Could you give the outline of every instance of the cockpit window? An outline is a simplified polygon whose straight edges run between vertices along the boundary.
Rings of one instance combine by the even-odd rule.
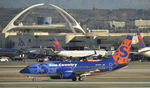
[[[26,67],[29,69],[34,68],[38,68],[36,67]]]

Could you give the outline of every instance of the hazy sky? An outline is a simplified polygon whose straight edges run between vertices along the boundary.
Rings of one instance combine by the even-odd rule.
[[[41,3],[47,3],[54,4],[62,8],[69,9],[90,9],[94,8],[105,9],[113,9],[126,8],[141,9],[146,9],[150,8],[150,0],[0,0],[0,7],[10,8],[14,7],[12,8],[18,8],[27,7],[34,4]]]

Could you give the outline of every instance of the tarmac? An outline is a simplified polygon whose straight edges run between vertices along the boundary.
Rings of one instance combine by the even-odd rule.
[[[121,88],[150,88],[150,62],[130,62],[128,67],[112,72],[107,72],[109,73],[93,76],[89,76],[82,81],[72,82],[72,80],[70,79],[51,79],[47,77],[38,77],[35,82],[32,82],[32,78],[28,78],[25,76],[19,73],[20,70],[30,64],[35,63],[37,63],[34,61],[32,62],[0,62],[0,88],[39,88],[74,88],[78,87],[83,88]]]

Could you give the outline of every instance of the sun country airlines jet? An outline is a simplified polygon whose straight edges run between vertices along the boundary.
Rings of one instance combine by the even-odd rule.
[[[55,37],[51,40],[53,41],[54,49],[54,53],[55,53],[60,56],[69,57],[86,57],[93,56],[97,56],[101,55],[103,58],[105,56],[106,52],[105,50],[64,50],[59,43]]]
[[[138,54],[142,55],[146,57],[150,57],[150,47],[146,47],[146,46],[142,37],[139,31],[137,29],[137,34],[139,45],[139,47]]]
[[[97,62],[50,62],[38,63],[32,64],[28,66],[21,70],[20,69],[20,73],[21,73],[29,77],[40,77],[42,76],[51,77],[51,79],[72,79],[72,81],[76,81],[78,79],[80,81],[84,80],[83,79],[83,77],[90,75],[97,75],[101,73],[108,72],[110,72],[124,67],[128,65],[128,58],[130,49],[132,42],[132,36],[129,35],[119,47],[115,53],[110,57]]]

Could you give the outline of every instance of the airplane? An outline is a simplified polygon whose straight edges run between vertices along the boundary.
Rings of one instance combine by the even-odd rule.
[[[52,39],[54,47],[54,53],[55,53],[60,56],[67,57],[86,57],[93,56],[97,56],[101,55],[103,58],[105,56],[106,52],[105,50],[64,50],[61,46],[60,44],[54,36]]]
[[[19,40],[18,45],[13,48],[1,48],[0,51],[0,56],[4,56],[11,57],[16,56],[20,54],[21,51],[22,53],[22,50],[19,50],[22,48],[19,48],[25,46],[23,41],[20,39]]]
[[[46,52],[45,51],[44,49],[39,47],[40,48],[36,48],[30,47],[32,48],[28,48],[24,49],[24,52],[30,54],[38,55],[42,55]]]
[[[22,51],[22,53],[27,54],[33,54],[37,55],[42,54],[46,51],[45,50],[39,47],[38,48],[36,47],[37,48],[33,47],[28,47],[27,44],[26,45],[24,41],[26,40],[23,41],[23,38],[25,37],[21,38],[20,38],[18,43],[16,44],[14,48],[20,50],[18,51]]]
[[[29,77],[46,77],[50,77],[52,79],[72,79],[72,81],[78,81],[76,80],[82,81],[84,77],[91,75],[97,75],[101,73],[110,72],[117,70],[124,67],[128,66],[128,60],[131,44],[132,46],[132,37],[133,36],[129,35],[127,37],[112,56],[106,59],[100,60],[102,61],[92,62],[58,62],[49,62],[37,63],[29,65],[21,70],[20,69],[20,73],[25,75]]]
[[[46,51],[40,48],[33,48],[25,46],[28,44],[25,44],[25,43],[22,38],[19,38],[19,40],[15,45],[13,48],[0,48],[0,56],[5,56],[10,57],[17,56],[21,54],[36,54],[34,55],[42,54]]]
[[[137,30],[137,34],[139,45],[139,49],[137,53],[146,57],[150,57],[150,47],[146,47],[146,46],[142,37],[139,30]]]

